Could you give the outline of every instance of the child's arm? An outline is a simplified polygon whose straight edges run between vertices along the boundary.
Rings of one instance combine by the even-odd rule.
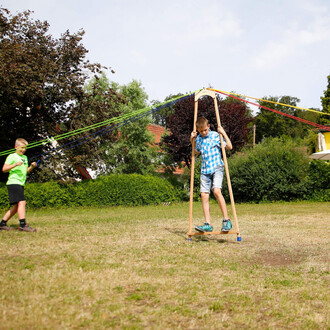
[[[37,165],[37,163],[36,162],[32,162],[30,166],[28,167],[27,172],[28,173],[30,173]]]
[[[21,161],[17,162],[16,163],[11,165],[7,164],[4,164],[2,169],[3,173],[7,173],[8,172],[12,169],[23,164],[23,162]]]
[[[218,128],[218,133],[222,135],[224,138],[226,142],[226,149],[231,150],[232,150],[232,144],[229,138],[224,130],[222,126],[221,126],[219,127]]]

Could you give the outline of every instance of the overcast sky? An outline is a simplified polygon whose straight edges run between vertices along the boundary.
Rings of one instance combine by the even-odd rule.
[[[28,9],[34,11],[33,18],[50,22],[50,33],[57,38],[68,29],[72,33],[84,28],[86,33],[82,42],[89,51],[88,58],[93,61],[112,68],[116,74],[107,73],[109,79],[125,85],[133,79],[140,80],[151,100],[163,101],[165,97],[171,94],[192,92],[201,88],[211,86],[218,89],[256,97],[287,95],[297,97],[302,101],[297,105],[307,108],[312,107],[321,109],[321,97],[327,87],[327,77],[330,73],[330,0],[324,0],[170,0],[16,0],[1,0],[0,4],[14,14]]]

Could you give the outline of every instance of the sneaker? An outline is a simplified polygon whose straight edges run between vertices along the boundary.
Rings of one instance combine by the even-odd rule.
[[[0,226],[0,230],[6,230],[7,231],[14,230],[14,228],[7,226],[7,224]]]
[[[203,224],[205,225],[200,226],[196,226],[195,229],[196,230],[200,232],[211,232],[213,231],[213,227],[208,223]]]
[[[30,227],[29,226],[27,223],[24,227],[19,226],[19,230],[21,231],[30,232],[36,232],[37,230]]]
[[[224,232],[231,231],[229,230],[233,227],[232,226],[230,219],[223,219],[223,223],[221,231]]]

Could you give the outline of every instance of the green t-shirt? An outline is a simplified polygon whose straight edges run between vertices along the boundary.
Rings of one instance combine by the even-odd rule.
[[[10,165],[12,165],[22,160],[23,164],[15,167],[9,171],[9,176],[6,185],[11,185],[16,184],[24,186],[25,184],[27,174],[28,164],[28,159],[26,155],[20,155],[16,153],[14,153],[9,155],[6,159],[5,164]]]

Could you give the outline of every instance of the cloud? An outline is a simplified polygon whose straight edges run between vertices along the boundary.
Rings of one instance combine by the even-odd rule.
[[[330,21],[326,12],[327,11],[321,13],[321,7],[313,6],[308,2],[304,2],[303,8],[309,11],[309,16],[300,18],[300,21],[292,19],[288,26],[276,40],[269,41],[265,46],[251,61],[252,68],[262,70],[280,65],[285,60],[289,60],[293,58],[301,52],[305,51],[306,47],[310,47],[316,44],[330,41]]]
[[[204,39],[210,39],[217,41],[220,39],[228,37],[239,37],[243,32],[238,19],[234,14],[224,10],[218,6],[211,6],[204,8],[199,8],[192,12],[187,12],[185,15],[173,13],[171,19],[172,22],[177,22],[172,25],[177,28],[168,31],[163,36],[164,40],[172,42],[177,42],[188,43],[200,41]]]
[[[146,65],[148,61],[145,55],[139,51],[137,50],[131,50],[130,53],[130,60],[135,64],[142,66]]]

